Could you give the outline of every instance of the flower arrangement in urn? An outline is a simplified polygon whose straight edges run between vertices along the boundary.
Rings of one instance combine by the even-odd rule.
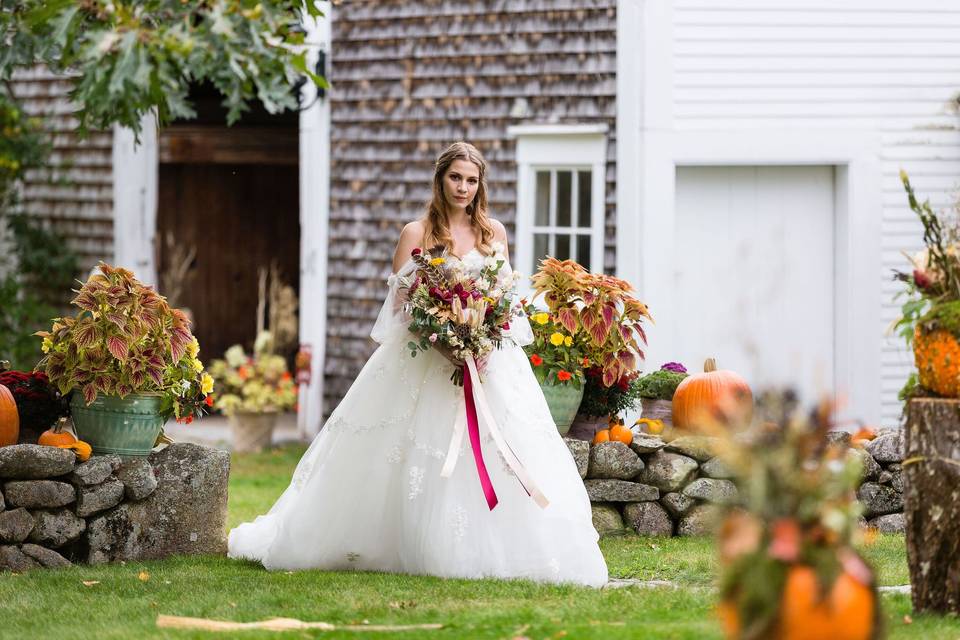
[[[595,431],[608,423],[609,417],[635,405],[638,397],[634,383],[639,363],[644,357],[641,345],[647,343],[642,321],[651,319],[647,306],[631,295],[632,288],[626,281],[607,275],[590,273],[576,262],[548,257],[541,261],[540,269],[532,277],[535,298],[542,295],[551,321],[571,340],[571,347],[576,347],[584,372],[584,392],[579,409],[580,416],[595,427],[589,434],[584,431],[575,433],[577,437],[592,439]]]
[[[223,358],[211,361],[210,369],[216,380],[213,406],[229,417],[234,436],[234,451],[257,451],[269,446],[277,415],[294,407],[297,401],[297,387],[283,357],[273,352],[273,337],[269,331],[261,331],[255,340],[252,354],[247,354],[241,345],[234,345],[227,349]]]
[[[907,193],[909,205],[922,223],[925,248],[909,258],[912,269],[907,272],[895,272],[895,278],[905,284],[905,290],[897,295],[903,298],[900,317],[894,324],[894,328],[913,349],[917,373],[911,376],[901,393],[902,400],[919,395],[936,395],[953,398],[960,398],[960,225],[946,216],[932,211],[929,201],[919,202],[905,172],[901,172],[901,179]]]
[[[71,410],[77,435],[91,444],[95,452],[145,456],[154,445],[167,418],[189,422],[205,413],[214,381],[198,358],[200,347],[183,312],[170,307],[162,296],[136,279],[131,271],[101,263],[98,271],[83,284],[71,302],[78,310],[76,315],[54,319],[51,331],[38,332],[45,355],[36,366],[63,395],[71,393]]]
[[[728,639],[797,638],[842,638],[852,640],[871,640],[880,636],[880,611],[873,571],[853,547],[858,536],[870,536],[857,525],[862,509],[855,496],[863,471],[862,460],[843,444],[828,440],[828,432],[834,427],[832,403],[824,402],[808,415],[797,410],[791,393],[768,393],[758,404],[756,420],[749,420],[749,412],[732,400],[717,414],[702,417],[696,426],[699,432],[715,436],[721,458],[734,475],[741,501],[728,509],[717,534],[721,569],[719,615]]]

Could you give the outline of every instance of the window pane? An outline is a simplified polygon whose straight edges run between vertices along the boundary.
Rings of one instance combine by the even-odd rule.
[[[565,260],[571,258],[571,240],[570,236],[564,235],[559,235],[555,237],[556,246],[555,257],[560,260]]]
[[[556,226],[571,226],[571,212],[572,172],[568,171],[557,171],[557,215]]]
[[[550,204],[549,200],[550,192],[550,171],[539,171],[536,173],[535,218],[535,226],[545,226],[549,225],[549,208]]]
[[[533,263],[531,273],[536,272],[539,268],[541,260],[547,256],[548,252],[548,234],[534,234],[534,242]]]
[[[578,235],[576,240],[577,244],[577,262],[589,271],[591,267],[591,235]]]
[[[590,171],[578,171],[578,190],[579,188],[578,199],[579,216],[578,225],[581,227],[591,227],[591,195],[592,183]]]

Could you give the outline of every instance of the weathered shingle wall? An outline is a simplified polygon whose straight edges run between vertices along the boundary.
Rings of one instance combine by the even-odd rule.
[[[477,145],[489,162],[490,215],[506,224],[512,243],[516,192],[515,143],[505,135],[508,125],[527,123],[607,123],[609,130],[606,201],[607,217],[605,264],[608,271],[614,268],[615,87],[616,33],[615,0],[503,0],[493,1],[435,0],[422,2],[357,0],[341,2],[334,11],[331,69],[332,142],[328,333],[325,373],[325,414],[338,402],[375,346],[368,335],[384,296],[395,244],[404,223],[419,218],[430,195],[433,161],[452,141],[465,140]]]
[[[54,74],[44,67],[18,71],[13,78],[13,92],[29,115],[42,118],[52,147],[47,166],[27,173],[22,190],[22,203],[27,212],[48,222],[67,239],[68,245],[79,254],[83,274],[100,260],[113,260],[112,132],[93,132],[82,141],[76,132],[75,106],[68,101],[69,79]]]

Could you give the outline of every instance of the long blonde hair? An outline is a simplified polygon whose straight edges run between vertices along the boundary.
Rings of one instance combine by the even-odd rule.
[[[470,161],[478,167],[479,175],[479,183],[474,200],[466,207],[477,241],[477,248],[482,254],[487,255],[492,252],[493,228],[487,215],[487,183],[486,176],[487,164],[481,153],[471,144],[464,142],[454,142],[437,158],[433,181],[432,198],[426,209],[423,220],[425,224],[424,248],[429,249],[437,245],[444,245],[448,251],[453,251],[454,245],[449,224],[447,200],[444,196],[443,185],[444,176],[455,160]]]

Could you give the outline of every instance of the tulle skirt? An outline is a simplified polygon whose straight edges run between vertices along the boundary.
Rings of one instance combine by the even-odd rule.
[[[406,347],[407,335],[397,334],[377,349],[299,463],[288,488],[268,513],[232,530],[229,535],[229,557],[255,559],[268,569],[351,569],[466,578],[518,578],[599,586],[607,582],[607,569],[597,544],[589,500],[569,451],[559,435],[523,350],[508,341],[490,356],[483,384],[489,404],[503,436],[551,503],[544,510],[529,497],[504,460],[482,422],[480,428],[483,456],[500,503],[491,511],[486,504],[468,439],[464,438],[452,476],[443,479],[440,474],[458,412],[464,412],[463,389],[449,382],[454,367],[434,350],[412,357]]]

